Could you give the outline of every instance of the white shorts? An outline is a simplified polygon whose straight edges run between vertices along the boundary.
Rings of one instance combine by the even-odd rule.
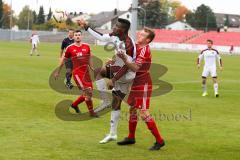
[[[124,83],[117,81],[116,81],[113,88],[114,91],[120,91],[125,94],[128,94],[129,93],[129,89],[132,83]]]
[[[202,74],[202,77],[208,77],[210,75],[212,77],[217,77],[216,67],[204,67]]]
[[[37,48],[37,43],[32,43],[32,49]]]

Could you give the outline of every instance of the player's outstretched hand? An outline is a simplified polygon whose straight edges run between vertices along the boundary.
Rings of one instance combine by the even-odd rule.
[[[104,64],[109,65],[115,64],[114,63],[115,61],[111,59],[107,59],[109,60]]]
[[[109,90],[113,89],[113,81],[111,79],[107,82],[107,86]]]
[[[84,28],[87,24],[86,20],[82,19],[78,19],[80,20],[77,20],[77,24],[82,28]]]
[[[127,60],[127,56],[123,53],[125,52],[119,51],[117,54],[117,56],[123,60],[125,63]]]

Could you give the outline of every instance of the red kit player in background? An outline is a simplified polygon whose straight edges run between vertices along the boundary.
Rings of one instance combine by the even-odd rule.
[[[135,143],[135,132],[137,124],[138,119],[137,114],[137,110],[139,110],[141,118],[144,120],[148,128],[156,139],[156,141],[150,150],[158,150],[165,145],[164,141],[159,132],[154,119],[150,116],[149,109],[150,99],[152,91],[152,82],[151,77],[149,71],[151,64],[151,53],[149,43],[154,39],[155,35],[154,31],[148,28],[144,28],[138,35],[136,49],[137,47],[137,54],[135,63],[129,62],[124,54],[119,53],[118,55],[124,62],[127,67],[132,70],[136,72],[136,76],[133,82],[130,93],[128,99],[128,104],[130,105],[129,130],[129,135],[122,141],[118,142],[118,145],[126,145]]]
[[[65,61],[69,59],[69,57],[72,61],[73,65],[73,72],[72,70],[74,80],[76,83],[79,89],[83,91],[83,94],[80,96],[72,103],[71,108],[73,108],[74,109],[76,113],[80,113],[80,111],[78,107],[79,104],[85,101],[86,104],[88,108],[90,116],[97,117],[97,115],[94,111],[93,109],[92,94],[93,86],[89,71],[89,66],[93,71],[93,66],[91,60],[91,52],[90,47],[88,44],[84,43],[81,42],[82,37],[82,33],[80,30],[76,30],[74,34],[74,43],[66,48],[65,54],[58,69],[55,74],[55,78],[58,78],[62,67]]]

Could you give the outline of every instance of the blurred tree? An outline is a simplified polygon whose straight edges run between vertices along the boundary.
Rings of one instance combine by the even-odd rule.
[[[2,28],[10,28],[10,24],[11,12],[11,7],[9,5],[4,3],[3,6],[3,11],[2,24]],[[12,25],[11,28],[13,25],[12,23]]]
[[[40,6],[39,11],[37,18],[37,24],[41,24],[45,23],[45,19],[44,10],[43,6]]]
[[[216,19],[216,18],[211,8],[203,4],[201,5],[197,8],[197,9],[195,13],[195,18],[197,27],[200,28],[205,28],[206,30],[206,32],[209,28],[211,29],[215,29],[217,28]]]
[[[184,6],[179,6],[175,11],[175,20],[181,21],[181,20],[185,19],[186,14],[190,11]]]
[[[156,0],[158,1],[151,1],[145,5],[142,5],[142,7],[146,12],[146,26],[150,27],[157,28],[161,27],[167,24],[168,20],[168,17],[166,13],[162,12],[161,11],[161,5],[160,1]],[[138,17],[139,19],[143,20],[145,15],[139,12]]]
[[[190,11],[186,14],[185,18],[187,23],[189,23],[192,27],[196,27],[195,14],[196,13]]]
[[[71,18],[68,17],[66,21],[66,25],[72,25],[73,23],[71,19]]]
[[[22,10],[19,15],[19,20],[18,18],[17,24],[20,30],[21,29],[28,29],[28,25],[29,25],[29,29],[31,29],[32,28],[33,18],[32,10],[30,10],[29,6],[24,6]]]
[[[199,29],[205,29],[207,32],[209,28],[210,29],[217,29],[216,18],[211,8],[203,4],[198,7],[197,8],[195,12],[189,12],[186,16],[186,20],[191,26],[196,28]]]
[[[52,18],[52,14],[53,14],[51,10],[51,6],[49,9],[49,12],[47,16],[47,21],[48,21]]]
[[[37,16],[36,11],[34,11],[32,12],[32,16],[33,20],[32,18],[33,21],[32,22],[33,24],[37,24]]]
[[[3,13],[4,15],[3,10],[3,4],[2,0],[0,0],[0,28],[2,28],[3,22],[3,16],[4,18]]]

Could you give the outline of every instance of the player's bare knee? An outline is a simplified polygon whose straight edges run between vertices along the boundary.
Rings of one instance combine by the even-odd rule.
[[[218,78],[214,77],[212,79],[214,83],[217,83],[217,79]]]
[[[112,110],[119,110],[121,109],[120,105],[121,107],[121,100],[118,96],[114,95],[113,94],[112,105]]]

